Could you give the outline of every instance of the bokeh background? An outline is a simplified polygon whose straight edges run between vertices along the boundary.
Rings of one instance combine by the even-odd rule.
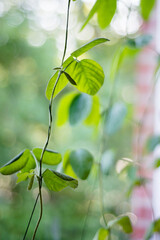
[[[0,167],[26,148],[43,147],[47,135],[48,117],[48,101],[45,96],[45,90],[48,82],[53,73],[53,68],[59,66],[63,51],[67,3],[63,0],[0,0]],[[96,15],[81,32],[80,29],[94,3],[90,0],[78,0],[72,3],[69,28],[69,36],[67,53],[68,55],[79,46],[97,37],[105,37],[110,39],[109,43],[98,47],[86,53],[84,57],[96,60],[103,68],[106,76],[104,84],[98,95],[100,99],[101,113],[107,107],[110,93],[114,102],[123,102],[127,109],[127,114],[121,129],[107,141],[106,149],[110,149],[113,153],[114,162],[109,171],[104,177],[104,186],[105,212],[116,215],[132,211],[130,201],[126,196],[126,193],[131,181],[134,169],[128,173],[117,174],[116,162],[123,157],[133,158],[133,134],[136,123],[134,119],[134,109],[136,101],[135,70],[136,59],[140,50],[129,50],[116,77],[116,83],[114,87],[109,77],[115,55],[122,45],[124,37],[128,34],[133,37],[137,36],[141,29],[143,21],[139,11],[139,0],[118,0],[117,11],[109,27],[103,30],[98,27]],[[98,194],[98,183],[93,181],[95,176],[94,170],[87,181],[79,181],[79,186],[77,190],[66,189],[59,193],[50,193],[43,187],[44,205],[44,215],[36,239],[57,240],[81,239],[83,231],[83,240],[92,239],[100,225],[101,217]],[[27,181],[16,185],[16,176],[4,176],[0,175],[0,239],[17,240],[23,237],[38,189],[36,182],[32,191],[27,191]],[[86,126],[80,123],[74,127],[67,123],[59,128],[56,123],[57,119],[57,110],[60,99],[64,94],[73,90],[72,86],[68,86],[55,98],[53,109],[53,125],[52,138],[48,147],[64,154],[67,149],[88,148],[97,159],[100,150],[99,135],[100,129],[90,126]],[[38,205],[27,238],[31,238],[39,213]],[[115,230],[115,239],[130,239],[127,235]]]

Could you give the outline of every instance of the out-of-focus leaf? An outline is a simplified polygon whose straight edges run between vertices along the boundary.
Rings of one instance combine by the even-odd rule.
[[[150,1],[146,0],[141,0],[140,5],[141,9],[141,13],[144,20],[148,20],[150,16],[152,10],[156,2],[156,0],[148,0]]]
[[[112,228],[115,224],[117,224],[121,226],[123,231],[128,234],[132,233],[133,229],[132,230],[132,225],[129,217],[127,216],[120,216],[115,219],[108,222],[108,228]]]
[[[115,80],[116,75],[117,75],[121,65],[124,59],[128,52],[128,48],[127,48],[124,46],[121,47],[116,51],[111,65],[110,72],[110,80],[113,81]]]
[[[90,112],[88,116],[84,122],[86,125],[96,125],[96,127],[99,123],[100,119],[100,105],[98,96],[93,96],[92,107]]]
[[[18,171],[17,176],[18,177],[16,183],[19,183],[23,181],[27,180],[28,177],[30,173],[26,172],[23,173],[19,172]]]
[[[51,78],[48,83],[46,90],[46,95],[47,99],[49,99],[50,100],[54,86],[58,77],[59,71],[57,71]],[[64,74],[61,74],[60,78],[57,84],[54,95],[52,96],[54,97],[68,84],[68,80]],[[73,57],[70,56],[64,63],[63,66],[64,70],[69,64],[69,66],[65,71],[65,72],[67,71],[69,75],[73,76],[72,75],[73,68],[72,67],[73,65],[72,61],[74,61]]]
[[[71,177],[61,173],[57,172],[53,170],[46,169],[43,174],[43,178],[46,185],[49,190],[57,192],[62,190],[63,189],[67,187],[76,188],[78,187],[78,181],[75,179]]]
[[[129,39],[128,37],[127,41],[127,45],[132,48],[141,48],[147,45],[151,42],[152,38],[152,37],[153,36],[149,35],[145,34],[147,35],[142,35],[137,37],[133,39]]]
[[[91,97],[86,94],[77,94],[72,100],[71,105],[70,103],[69,114],[69,121],[71,125],[74,125],[83,120],[88,116],[91,110],[92,101]]]
[[[76,174],[74,172],[69,160],[69,158],[71,151],[69,150],[67,151],[66,152],[63,159],[63,169],[65,174],[70,176],[74,178],[77,178]]]
[[[156,159],[154,164],[154,168],[159,168],[160,166],[160,158],[159,158],[157,159]]]
[[[127,192],[127,196],[130,197],[134,188],[137,187],[143,186],[147,181],[147,179],[145,178],[139,177],[141,178],[136,178],[131,184]]]
[[[152,136],[148,139],[147,144],[147,148],[149,152],[155,151],[154,150],[160,143],[160,136],[159,135],[155,135],[153,136]]]
[[[110,23],[115,13],[117,5],[117,0],[101,0],[101,2],[98,8],[97,15],[98,13],[98,20],[99,26],[103,29],[107,27]]]
[[[84,149],[80,149],[73,151],[70,153],[69,160],[74,171],[79,178],[83,180],[87,179],[88,176],[90,172],[93,162],[93,157],[89,151]]]
[[[109,240],[109,231],[107,229],[101,228],[100,228],[93,239],[94,240]]]
[[[0,173],[4,175],[10,175],[14,173],[19,171],[24,168],[30,156],[30,151],[27,149],[23,151],[18,155],[10,161],[4,165],[0,168]]]
[[[76,62],[72,63],[74,70],[72,74],[71,75],[74,80],[77,84],[76,88],[84,93],[86,93],[90,95],[93,95],[97,93],[103,84],[104,80],[104,73],[102,67],[96,62],[92,60],[88,59],[84,59],[80,61],[74,61]]]
[[[43,156],[43,160],[42,162],[49,165],[56,165],[60,163],[62,159],[62,157],[60,153],[50,150],[47,149],[44,154]],[[35,148],[34,147],[33,152],[37,160],[40,161],[42,152],[42,148]]]
[[[89,13],[89,14],[81,29],[82,31],[86,25],[87,25],[90,20],[98,10],[101,2],[101,0],[97,0]]]
[[[34,175],[35,177],[34,173],[30,178],[30,180],[28,186],[28,190],[31,190],[34,182]]]
[[[150,240],[154,233],[160,233],[160,219],[156,219],[158,220],[153,221],[150,226],[145,236],[145,240]]]
[[[103,173],[107,175],[108,174],[110,170],[113,166],[115,162],[115,155],[113,151],[112,150],[108,150],[104,152],[102,156],[101,163],[101,168]]]
[[[74,92],[75,93],[70,93],[63,96],[60,101],[58,108],[58,111],[57,116],[58,114],[57,121],[57,125],[60,126],[64,124],[69,118],[69,108],[72,101],[78,94]]]
[[[85,44],[78,49],[74,51],[71,55],[72,56],[77,58],[78,57],[81,55],[94,47],[107,41],[109,41],[109,39],[103,38],[97,38]]]
[[[160,56],[158,56],[157,63],[157,67],[156,65],[154,76],[155,76],[155,80],[156,82],[159,78],[160,74]]]
[[[125,118],[125,117],[127,113],[127,109],[125,105],[126,104],[120,103],[115,103],[109,111],[108,115],[106,119],[105,127],[105,131],[108,135],[112,135],[118,131],[121,127]]]

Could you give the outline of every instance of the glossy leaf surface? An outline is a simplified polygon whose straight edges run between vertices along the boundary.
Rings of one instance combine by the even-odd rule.
[[[43,178],[46,185],[49,190],[57,192],[62,190],[63,189],[67,187],[76,188],[78,187],[78,181],[75,179],[71,177],[61,173],[57,172],[53,170],[46,169],[43,174]]]
[[[9,175],[19,171],[24,168],[30,156],[30,151],[27,149],[26,149],[10,161],[0,168],[0,173],[4,175]]]
[[[93,157],[90,152],[84,149],[78,149],[80,150],[75,150],[70,153],[69,160],[72,167],[74,171],[79,178],[83,180],[87,179],[88,176],[91,170],[91,169],[93,162]]]
[[[60,163],[62,159],[62,157],[60,153],[50,150],[46,150],[43,156],[43,163],[50,165],[56,165]],[[34,147],[33,152],[37,160],[40,161],[41,156],[42,152],[42,148],[35,148]]]

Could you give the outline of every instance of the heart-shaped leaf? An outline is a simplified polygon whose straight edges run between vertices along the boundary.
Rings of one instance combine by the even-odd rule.
[[[87,179],[88,176],[90,172],[93,162],[93,157],[89,151],[84,149],[78,149],[80,150],[75,150],[70,153],[69,160],[72,167],[74,171],[79,178],[83,180]]]

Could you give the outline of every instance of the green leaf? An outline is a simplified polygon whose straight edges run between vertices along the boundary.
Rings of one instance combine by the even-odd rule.
[[[129,217],[127,216],[121,216],[119,217],[118,217],[115,219],[108,222],[108,228],[112,228],[115,224],[117,224],[121,226],[123,231],[128,234],[132,233],[133,229],[132,230],[132,225]]]
[[[64,71],[61,72],[64,73],[69,82],[73,85],[78,85],[76,83],[68,73]]]
[[[132,48],[141,48],[147,45],[151,42],[152,38],[152,36],[147,34],[146,35],[142,35],[137,37],[133,39],[129,39],[128,37],[127,41],[127,45]]]
[[[74,171],[79,178],[83,180],[87,179],[88,176],[90,172],[93,162],[93,157],[90,152],[84,149],[78,149],[80,150],[75,150],[70,153],[69,160],[72,167]]]
[[[30,151],[27,149],[23,151],[18,155],[10,161],[4,165],[0,168],[0,173],[4,175],[10,175],[14,173],[19,171],[24,168],[30,156]]]
[[[69,158],[71,151],[69,150],[67,150],[64,156],[63,161],[63,167],[64,173],[74,178],[77,178],[76,174],[74,172],[69,160]]]
[[[60,153],[50,150],[46,150],[43,156],[43,160],[42,162],[49,165],[56,165],[60,163],[62,159],[62,157]],[[35,148],[34,147],[33,152],[37,160],[40,161],[42,152],[42,148]]]
[[[34,182],[34,175],[35,177],[34,173],[30,178],[30,180],[28,186],[28,190],[31,190]]]
[[[148,139],[147,144],[147,148],[149,152],[155,151],[154,150],[160,143],[160,136],[159,135],[155,135],[153,136],[152,136]]]
[[[59,71],[57,71],[51,78],[48,83],[46,90],[46,95],[47,99],[49,99],[50,100],[54,86],[58,77]],[[67,84],[68,84],[68,80],[64,74],[61,74],[61,75],[57,84],[54,95],[53,94],[53,98],[61,91],[62,91]],[[73,57],[70,56],[65,62],[64,61],[63,67],[65,70],[66,71],[65,67],[66,68],[68,66],[67,70],[70,72],[68,73],[72,73],[72,61],[74,61]]]
[[[78,58],[76,57],[78,57],[89,50],[98,45],[107,41],[109,41],[109,39],[103,38],[97,38],[91,41],[86,44],[85,44],[71,54],[71,56]]]
[[[23,181],[27,180],[28,177],[30,173],[26,172],[23,173],[19,172],[18,171],[17,176],[18,177],[16,183],[19,183]]]
[[[98,20],[99,26],[103,29],[107,27],[110,23],[115,13],[117,6],[117,0],[101,0],[101,2],[98,8],[97,12],[98,16]]]
[[[160,158],[159,158],[157,159],[156,159],[154,164],[154,168],[159,168],[160,166]]]
[[[150,226],[145,236],[145,240],[150,240],[153,234],[156,233],[160,233],[160,219],[156,219],[158,220],[153,221]]]
[[[84,122],[86,125],[96,125],[96,127],[99,123],[100,119],[100,105],[98,96],[93,96],[92,107],[90,112],[88,116]]]
[[[90,95],[93,95],[97,93],[103,84],[104,80],[104,73],[102,67],[96,62],[92,60],[88,59],[84,59],[80,61],[76,61],[72,64],[74,69],[74,70],[72,74],[70,74],[77,84],[76,88],[84,93],[86,93]]]
[[[65,94],[61,99],[59,103],[57,117],[57,125],[60,126],[64,124],[69,118],[69,111],[70,105],[72,101],[75,97],[76,95],[77,97],[78,93],[68,93],[70,94]]]
[[[121,65],[128,51],[129,50],[125,47],[123,46],[121,47],[116,51],[111,65],[110,72],[110,80],[113,81],[115,80],[116,75],[117,75]]]
[[[130,197],[134,188],[137,187],[144,186],[142,185],[146,184],[147,180],[148,179],[140,177],[135,179],[134,180],[129,188],[127,192],[127,196]]]
[[[97,0],[89,13],[89,14],[81,29],[81,32],[83,30],[86,25],[87,25],[90,20],[98,10],[99,6],[100,6],[101,0]]]
[[[115,155],[113,151],[112,150],[108,150],[104,152],[102,156],[101,163],[101,168],[103,173],[107,175],[109,174],[110,169],[114,166],[115,160]]]
[[[71,125],[74,125],[78,123],[82,120],[86,118],[89,114],[91,110],[92,101],[91,97],[85,94],[79,94],[75,96],[70,105],[69,112],[69,121]]]
[[[125,117],[127,113],[127,109],[125,105],[126,104],[120,103],[115,103],[109,111],[108,115],[106,119],[105,127],[105,131],[108,135],[112,135],[118,131],[121,127],[125,118]]]
[[[147,21],[148,20],[149,20],[150,15],[153,8],[156,2],[156,0],[148,0],[150,1],[146,0],[141,0],[140,4],[141,10],[141,12],[143,19]]]
[[[109,231],[107,229],[101,228],[100,228],[96,234],[93,240],[109,240]]]
[[[29,172],[31,170],[36,168],[36,163],[34,158],[31,152],[30,151],[30,155],[27,162],[25,166],[21,171],[22,173]]]
[[[63,189],[67,187],[76,188],[78,187],[78,181],[75,179],[71,177],[61,173],[57,172],[53,170],[46,169],[43,174],[43,178],[46,185],[49,190],[57,192],[62,190]]]

